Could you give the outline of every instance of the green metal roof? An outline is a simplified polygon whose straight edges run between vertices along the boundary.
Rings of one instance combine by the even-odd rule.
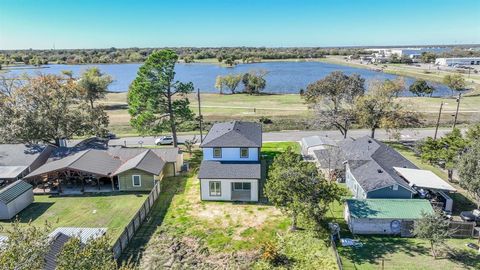
[[[30,189],[32,189],[32,185],[21,180],[18,180],[8,185],[0,191],[0,202],[7,204],[14,200],[15,199],[22,194],[26,192]]]
[[[432,213],[433,209],[428,200],[418,199],[367,199],[363,200],[349,199],[347,203],[351,217],[356,218],[386,219],[417,219],[422,217],[422,212],[428,213]]]

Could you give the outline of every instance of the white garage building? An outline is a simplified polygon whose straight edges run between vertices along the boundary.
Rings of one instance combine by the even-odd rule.
[[[21,211],[29,205],[34,201],[33,192],[33,186],[21,180],[17,180],[3,188],[0,192],[0,219],[3,220],[11,219],[17,215]]]
[[[451,66],[462,65],[466,66],[471,65],[480,65],[480,57],[465,57],[463,58],[437,58],[435,61],[435,65],[444,66]]]

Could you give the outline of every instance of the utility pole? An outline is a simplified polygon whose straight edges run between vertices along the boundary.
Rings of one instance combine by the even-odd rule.
[[[201,89],[197,88],[197,92],[198,106],[199,119],[200,137],[200,142],[203,143],[203,124],[202,126],[203,118],[201,112],[201,103],[200,90]]]
[[[458,97],[456,101],[457,101],[457,105],[456,110],[454,121],[453,128],[453,130],[456,126],[458,115],[459,109],[461,98],[461,93],[459,93]]]
[[[434,136],[434,140],[436,140],[439,126],[442,110],[444,104],[442,100],[440,107],[437,120],[435,132]]]

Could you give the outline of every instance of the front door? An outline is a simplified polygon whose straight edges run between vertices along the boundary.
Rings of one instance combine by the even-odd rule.
[[[232,185],[232,200],[237,201],[250,201],[251,199],[251,183],[249,182],[233,182]]]

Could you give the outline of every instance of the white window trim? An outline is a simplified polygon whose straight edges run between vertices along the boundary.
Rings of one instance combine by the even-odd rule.
[[[222,186],[221,188],[222,184],[221,181],[210,181],[209,184],[209,196],[212,197],[221,197],[222,195]],[[212,191],[211,187],[213,183],[214,188],[216,183],[217,184],[218,182],[219,186],[218,184],[218,190],[215,189],[215,193],[217,193],[217,190],[218,192],[218,194],[213,194],[212,195]]]
[[[142,186],[142,182],[141,175],[132,175],[132,186],[135,187],[140,187]],[[139,181],[139,185],[135,185],[135,180],[134,182],[135,177],[138,177]]]

